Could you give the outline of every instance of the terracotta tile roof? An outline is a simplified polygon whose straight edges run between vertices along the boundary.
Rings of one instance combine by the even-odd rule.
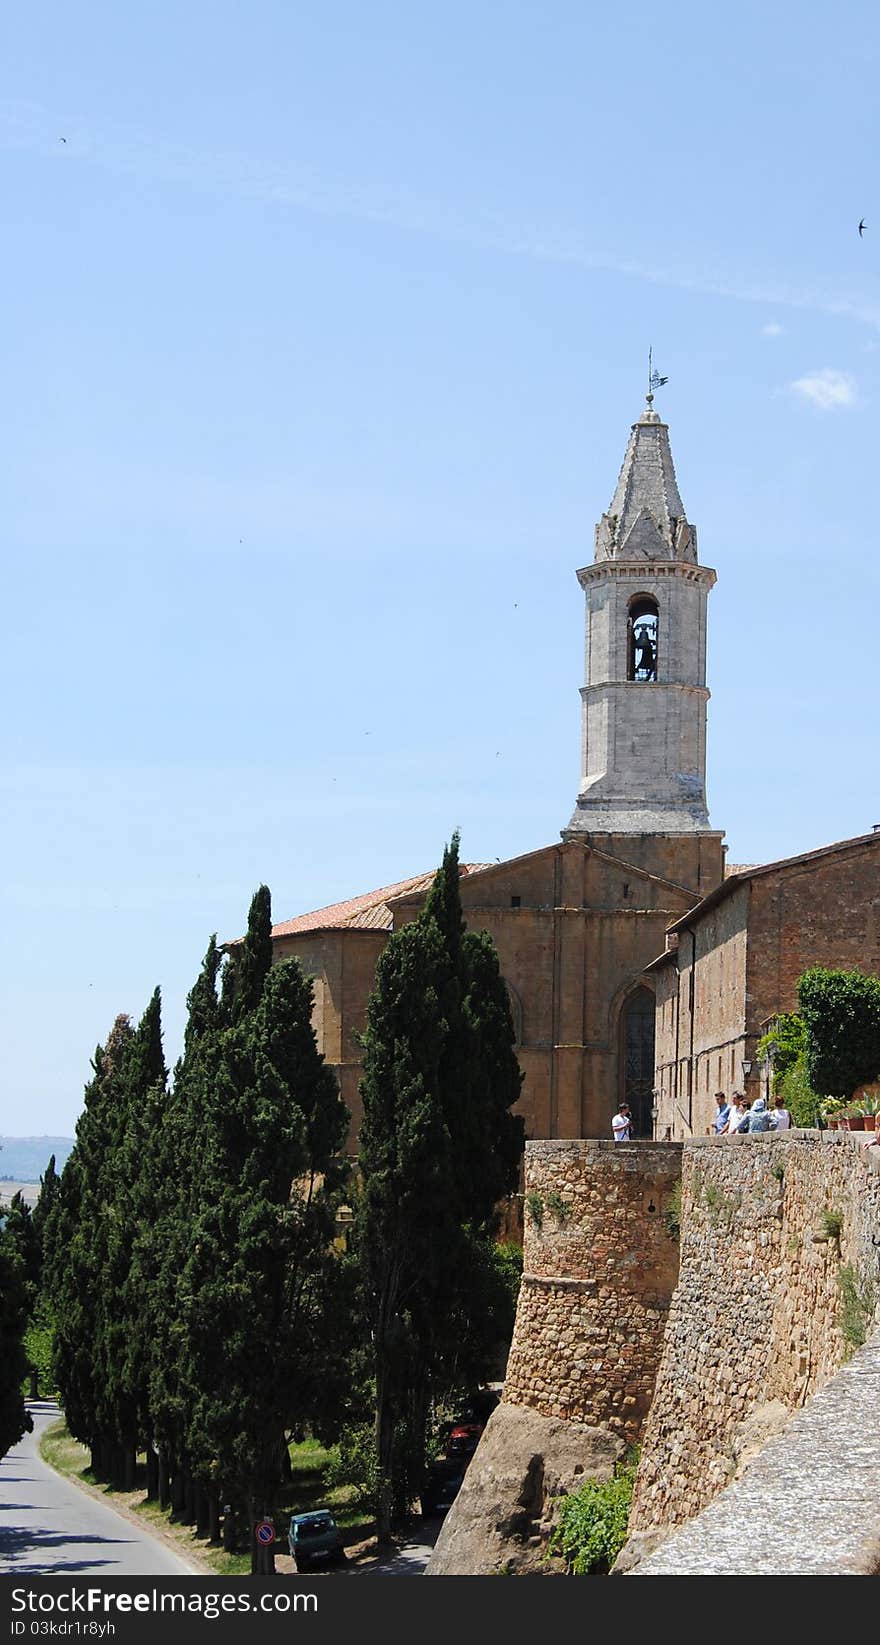
[[[427,891],[435,877],[436,870],[419,875],[275,925],[272,929],[273,939],[324,929],[357,928],[370,928],[390,931],[393,927],[393,916],[388,904],[389,900],[403,894]],[[460,871],[463,876],[488,866],[484,864],[460,864]]]

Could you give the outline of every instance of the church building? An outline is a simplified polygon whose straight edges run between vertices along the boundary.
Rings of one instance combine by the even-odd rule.
[[[612,502],[596,528],[594,560],[576,573],[586,599],[580,783],[573,814],[555,842],[518,858],[489,865],[462,865],[462,910],[468,926],[490,932],[511,998],[517,1053],[525,1076],[519,1104],[529,1139],[609,1136],[611,1116],[622,1099],[631,1103],[637,1137],[653,1135],[655,977],[646,967],[665,949],[666,929],[723,884],[724,836],[710,826],[705,792],[707,600],[717,575],[698,561],[697,536],[679,495],[667,428],[647,395],[645,410],[633,426]],[[417,915],[434,873],[426,874],[275,925],[272,932],[275,958],[297,957],[315,985],[314,1021],[320,1049],[336,1073],[352,1118],[349,1148],[357,1153],[361,1033],[378,958],[391,932]]]

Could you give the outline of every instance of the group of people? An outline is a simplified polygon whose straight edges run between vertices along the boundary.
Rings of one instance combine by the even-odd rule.
[[[736,1091],[729,1100],[724,1092],[715,1093],[716,1114],[710,1135],[789,1130],[793,1121],[782,1096],[777,1096],[768,1110],[766,1097],[760,1096],[750,1105],[741,1091]],[[633,1121],[629,1105],[624,1101],[611,1121],[614,1142],[633,1141]]]
[[[724,1134],[764,1132],[770,1130],[779,1131],[791,1128],[791,1116],[781,1095],[774,1099],[773,1107],[768,1109],[766,1097],[760,1095],[751,1106],[742,1092],[735,1091],[729,1101],[724,1092],[715,1093],[716,1113],[712,1131],[715,1135]]]

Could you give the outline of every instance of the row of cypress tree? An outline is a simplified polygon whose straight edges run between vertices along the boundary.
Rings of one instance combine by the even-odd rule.
[[[320,1398],[327,1397],[329,1364],[320,1347],[345,1274],[333,1259],[332,1238],[347,1119],[335,1079],[318,1052],[311,1026],[312,988],[294,961],[272,966],[270,896],[262,886],[253,897],[246,936],[218,982],[222,957],[213,937],[189,1001],[184,1050],[170,1084],[163,1056],[158,989],[136,1028],[122,1015],[95,1056],[75,1141],[46,1232],[46,1274],[55,1317],[56,1375],[69,1429],[90,1448],[95,1475],[125,1489],[134,1485],[136,1453],[146,1451],[148,1493],[216,1538],[223,1508],[223,1541],[234,1547],[238,1521],[271,1517],[282,1472],[285,1427],[310,1415],[316,1402],[315,1359],[320,1361]],[[255,1570],[263,1553],[253,1544]]]
[[[147,1454],[147,1493],[232,1549],[246,1531],[255,1571],[272,1570],[272,1554],[249,1535],[254,1521],[272,1516],[287,1463],[287,1434],[305,1426],[331,1436],[373,1410],[374,1492],[380,1536],[386,1536],[419,1489],[433,1404],[484,1374],[513,1318],[510,1287],[500,1271],[493,1238],[498,1203],[516,1187],[523,1144],[522,1121],[511,1112],[522,1085],[506,990],[490,938],[463,927],[455,834],[419,918],[392,935],[380,960],[364,1033],[363,1118],[356,1171],[350,1174],[343,1154],[349,1116],[311,1029],[312,988],[295,960],[272,964],[270,895],[262,886],[252,900],[246,937],[225,959],[213,938],[190,996],[183,1052],[170,1081],[164,1061],[158,989],[137,1027],[122,1015],[95,1056],[74,1145],[44,1229],[44,1278],[55,1319],[55,1370],[69,1430],[91,1450],[94,1473],[123,1489],[134,1485],[136,1454]],[[336,1214],[343,1192],[354,1212],[348,1251],[333,1243]]]

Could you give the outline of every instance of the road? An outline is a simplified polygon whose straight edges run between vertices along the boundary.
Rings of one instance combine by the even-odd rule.
[[[35,1428],[0,1462],[0,1572],[16,1575],[176,1576],[201,1574],[162,1542],[58,1474],[40,1459],[38,1448],[40,1435],[61,1414],[53,1401],[41,1400],[28,1402]]]

